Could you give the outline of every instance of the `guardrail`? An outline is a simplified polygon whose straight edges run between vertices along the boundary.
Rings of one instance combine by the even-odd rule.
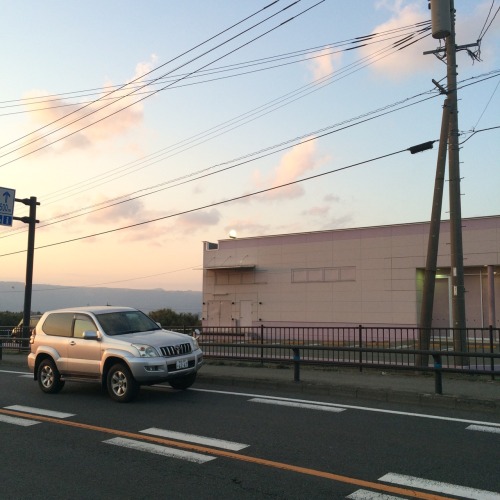
[[[435,394],[442,394],[442,379],[443,373],[456,373],[490,375],[493,380],[496,374],[500,376],[500,353],[472,353],[468,352],[409,349],[405,350],[404,355],[408,356],[425,355],[433,359],[432,363],[426,366],[421,366],[409,363],[391,363],[371,360],[368,358],[374,354],[388,354],[397,357],[401,355],[401,351],[396,349],[384,348],[332,347],[283,344],[271,345],[266,344],[220,343],[208,343],[200,342],[205,358],[238,360],[245,361],[256,361],[264,363],[278,363],[293,364],[294,370],[294,381],[300,381],[300,371],[301,365],[323,365],[351,367],[358,367],[360,371],[364,368],[379,368],[399,370],[409,370],[427,372],[433,372],[435,377]],[[338,353],[357,353],[356,360],[347,360],[340,358],[326,363],[309,354],[315,351]],[[488,367],[485,363],[481,369],[469,366],[472,358],[488,359],[490,363]],[[214,352],[212,348],[220,348],[224,349],[233,348],[240,352],[235,356],[234,350],[231,356],[224,355],[223,351]],[[443,366],[443,358],[455,358],[455,364],[448,362],[448,366]],[[270,351],[274,354],[263,354]],[[288,351],[288,355],[283,354]],[[306,354],[301,356],[301,352]]]
[[[294,380],[300,380],[300,369],[303,364],[316,365],[356,367],[361,371],[365,368],[382,368],[388,370],[434,371],[437,394],[442,394],[442,374],[448,372],[488,375],[493,379],[500,374],[500,329],[491,327],[460,330],[452,329],[429,329],[425,332],[429,340],[429,349],[420,349],[422,329],[412,328],[345,327],[267,327],[262,325],[258,327],[203,327],[199,342],[207,359],[221,359],[270,363],[292,364],[294,368]],[[14,339],[9,336],[11,330],[0,328],[0,360],[2,356],[2,347],[10,350],[29,351],[29,338]],[[169,328],[190,335],[199,327],[184,326]],[[464,350],[457,349],[456,345],[463,346]],[[458,334],[462,338],[457,342]]]

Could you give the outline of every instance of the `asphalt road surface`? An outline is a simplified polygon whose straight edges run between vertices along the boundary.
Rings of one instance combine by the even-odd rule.
[[[500,421],[492,414],[436,410],[427,413],[409,406],[322,398],[282,395],[276,390],[267,390],[260,394],[199,384],[187,391],[176,391],[165,385],[142,389],[137,401],[129,404],[116,404],[96,384],[68,383],[58,395],[43,394],[29,374],[12,369],[0,371],[0,495],[2,499],[38,498],[107,499],[117,498],[152,499],[326,499],[455,498],[500,499]]]

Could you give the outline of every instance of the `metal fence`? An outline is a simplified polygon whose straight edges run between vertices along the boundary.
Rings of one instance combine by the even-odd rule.
[[[376,367],[400,369],[434,370],[487,374],[500,374],[500,328],[469,328],[464,330],[439,328],[426,330],[430,341],[426,349],[421,348],[420,340],[423,329],[388,327],[381,328],[360,326],[354,327],[267,327],[263,325],[257,328],[247,327],[204,327],[199,340],[206,358],[288,363],[295,362],[299,356],[301,364],[313,364],[364,367]],[[175,330],[190,334],[196,327],[180,327]],[[463,346],[463,350],[456,350],[457,345]]]
[[[463,330],[436,328],[425,331],[430,340],[426,350],[419,344],[423,329],[388,327],[381,328],[360,326],[354,327],[269,327],[262,325],[258,327],[206,327],[202,329],[199,342],[207,359],[254,361],[269,363],[300,364],[359,367],[360,371],[364,368],[404,369],[444,372],[448,371],[491,375],[500,374],[500,328],[470,328]],[[0,357],[1,348],[20,351],[29,351],[29,338],[14,339],[10,337],[12,327],[0,327]],[[197,327],[183,326],[170,329],[191,335]],[[463,346],[464,350],[456,350],[457,345]],[[456,341],[460,334],[461,342]]]

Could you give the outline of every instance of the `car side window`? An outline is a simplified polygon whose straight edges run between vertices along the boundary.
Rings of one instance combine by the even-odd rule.
[[[45,320],[42,327],[43,332],[48,335],[64,337],[72,337],[72,328],[74,313],[55,313],[53,314],[49,314]]]
[[[73,336],[76,338],[83,338],[83,332],[88,331],[97,331],[96,325],[94,323],[90,318],[83,316],[77,316],[75,319]]]

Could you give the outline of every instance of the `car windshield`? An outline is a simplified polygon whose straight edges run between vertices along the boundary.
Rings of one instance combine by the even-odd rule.
[[[141,332],[145,332],[153,330],[159,330],[162,328],[145,314],[140,311],[121,311],[119,312],[115,312],[96,314],[96,316],[105,333],[110,336]]]

